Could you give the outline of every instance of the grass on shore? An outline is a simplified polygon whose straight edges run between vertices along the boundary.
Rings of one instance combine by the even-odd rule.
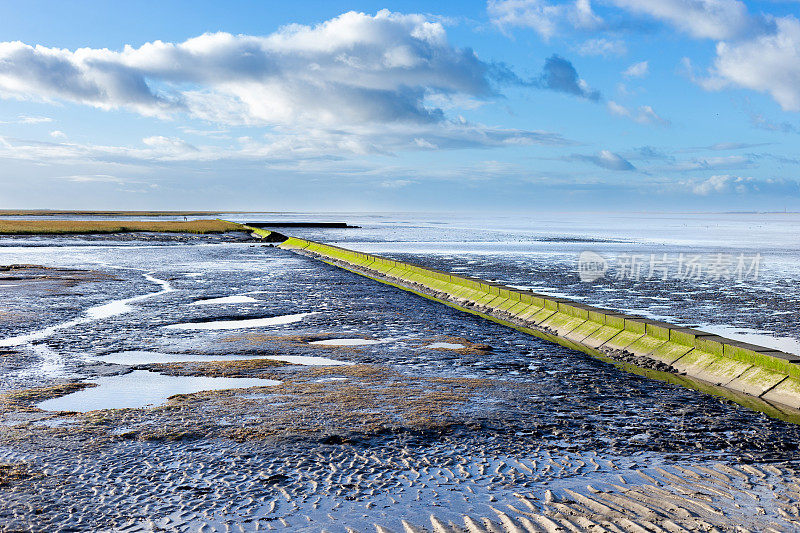
[[[221,220],[167,221],[90,221],[68,220],[0,220],[0,234],[11,235],[68,234],[98,234],[142,232],[191,233],[199,234],[238,231],[247,231],[241,225]]]

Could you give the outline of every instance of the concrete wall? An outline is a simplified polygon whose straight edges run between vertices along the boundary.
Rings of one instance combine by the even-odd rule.
[[[619,361],[654,372],[676,376],[669,381],[679,381],[678,376],[688,376],[696,380],[795,409],[800,409],[800,357],[768,348],[740,342],[693,329],[684,328],[634,315],[627,315],[570,301],[512,288],[478,279],[461,276],[302,239],[289,238],[279,247],[311,255],[330,263],[497,321],[545,339],[592,355]]]

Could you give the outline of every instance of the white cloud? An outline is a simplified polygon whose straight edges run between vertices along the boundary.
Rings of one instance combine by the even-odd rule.
[[[593,29],[598,27],[604,22],[591,8],[590,0],[577,0],[573,3],[551,4],[545,0],[488,0],[487,9],[493,23],[504,30],[510,27],[519,27],[533,29],[547,41],[556,34],[562,24],[568,24],[574,27],[584,29]]]
[[[692,193],[700,195],[707,195],[713,192],[726,192],[730,189],[731,183],[735,178],[728,175],[714,175],[704,181],[694,184],[692,188]]]
[[[63,131],[57,130],[53,130],[48,134],[52,137],[58,139],[62,139],[67,137],[67,136]]]
[[[652,107],[648,105],[643,105],[634,110],[629,109],[624,106],[613,101],[607,102],[607,109],[614,115],[626,117],[631,119],[641,124],[655,124],[663,126],[670,126],[670,121],[658,115]]]
[[[734,85],[770,94],[785,111],[800,111],[800,21],[793,16],[775,19],[776,28],[775,32],[761,35],[752,39],[733,43],[721,42],[717,44],[717,55],[709,77],[699,81],[703,87],[710,90],[716,90],[727,86]]]
[[[559,146],[575,144],[559,135],[544,131],[534,131],[492,127],[468,122],[448,121],[442,123],[363,125],[346,130],[308,127],[301,135],[280,129],[256,138],[248,136],[230,140],[228,145],[193,145],[180,138],[156,135],[144,138],[140,146],[122,146],[32,141],[0,136],[0,158],[67,164],[85,161],[140,165],[156,162],[222,162],[263,163],[288,162],[298,165],[317,160],[345,160],[348,156],[371,154],[393,155],[397,152],[413,150],[450,149],[520,146],[535,144]]]
[[[21,115],[19,118],[18,123],[23,124],[32,124],[49,123],[53,121],[53,119],[49,117],[35,116],[29,116]]]
[[[665,168],[663,170],[675,171],[720,170],[741,169],[753,166],[753,161],[750,156],[736,155],[726,156],[702,158],[693,158],[688,160],[680,161]]]
[[[222,123],[271,125],[304,122],[332,124],[395,121],[431,122],[441,119],[441,110],[423,105],[424,96],[439,93],[486,97],[492,95],[487,65],[479,60],[471,50],[449,46],[442,24],[430,21],[423,15],[406,15],[381,11],[372,16],[352,11],[315,26],[293,24],[265,37],[221,33],[205,34],[180,43],[154,41],[137,48],[126,46],[120,51],[86,48],[71,50],[28,45],[18,41],[0,43],[0,95],[22,99],[65,100],[107,109],[124,108],[146,115],[165,116],[186,110],[190,115]]]
[[[667,22],[697,38],[728,39],[747,34],[759,25],[759,21],[749,15],[745,4],[737,0],[611,0],[615,5],[634,12],[648,15]]]
[[[99,182],[103,183],[123,183],[125,181],[115,176],[109,175],[98,174],[96,175],[76,175],[58,176],[53,179],[60,179],[78,183],[95,183]]]
[[[623,76],[627,78],[641,78],[646,76],[649,72],[649,65],[648,61],[643,61],[631,65],[623,72]]]
[[[120,50],[85,48],[74,50],[33,46],[18,41],[0,43],[0,98],[9,98],[72,102],[104,109],[124,109],[144,115],[168,118],[183,114],[224,126],[210,131],[209,136],[225,140],[225,126],[245,125],[271,128],[269,140],[249,145],[254,153],[273,153],[293,150],[301,157],[314,152],[316,156],[334,153],[386,153],[411,147],[430,148],[415,143],[416,138],[441,148],[537,143],[560,144],[568,142],[553,133],[494,128],[446,117],[446,111],[457,107],[474,108],[497,96],[493,83],[510,74],[480,60],[471,50],[450,46],[443,26],[423,15],[394,13],[384,10],[374,15],[349,12],[314,26],[290,24],[267,36],[232,35],[227,33],[206,34],[178,43],[156,41]],[[214,158],[226,150],[197,148],[183,141],[156,136],[146,139],[147,150],[125,149],[126,154],[149,154],[153,157]],[[575,8],[584,19],[589,18],[588,4],[580,3]],[[51,152],[64,148],[48,147]]]
[[[152,137],[143,138],[142,141],[145,145],[161,151],[165,153],[172,153],[174,154],[199,151],[198,149],[190,144],[179,138],[170,138],[162,136],[150,136]]]
[[[764,179],[726,175],[714,175],[704,180],[695,180],[684,183],[696,195],[706,196],[714,194],[763,194],[800,195],[800,182],[795,180],[770,178]]]
[[[607,106],[608,110],[613,114],[619,116],[630,116],[631,114],[629,110],[625,107],[613,101],[608,101]]]
[[[0,124],[37,124],[48,123],[53,121],[53,119],[49,117],[35,116],[19,115],[16,120],[4,121],[0,121]],[[2,95],[0,92],[0,98]]]
[[[616,56],[624,56],[627,52],[627,47],[624,41],[618,40],[610,40],[603,38],[593,38],[586,41],[579,46],[577,50],[581,55],[588,56],[601,56],[605,57]]]
[[[402,179],[394,179],[392,180],[386,180],[381,182],[381,186],[385,188],[392,189],[398,189],[406,187],[417,182],[412,180]]]
[[[646,14],[665,21],[697,38],[708,38],[718,40],[715,60],[706,77],[696,75],[690,60],[686,57],[682,61],[682,67],[688,77],[707,90],[718,90],[732,86],[736,86],[767,93],[786,111],[800,111],[800,21],[793,15],[778,17],[767,15],[755,16],[749,13],[745,4],[737,0],[611,0],[618,6],[634,12]]]
[[[605,169],[619,171],[629,171],[637,169],[628,160],[619,155],[608,150],[602,150],[596,155],[573,154],[562,159],[569,161],[581,161],[590,163]]]

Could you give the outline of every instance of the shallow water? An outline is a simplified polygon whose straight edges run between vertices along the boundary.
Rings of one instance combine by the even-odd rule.
[[[57,398],[46,400],[36,405],[41,409],[52,411],[64,411],[85,412],[101,409],[118,409],[152,407],[165,403],[168,397],[178,394],[188,394],[204,391],[271,386],[278,385],[281,381],[249,378],[226,378],[170,376],[142,370],[136,370],[127,374],[96,379],[97,386],[89,388]]]
[[[258,300],[249,296],[240,295],[236,296],[232,296],[199,300],[192,303],[192,305],[219,305],[242,304],[257,302]]]
[[[164,364],[186,362],[219,361],[237,361],[257,358],[260,356],[250,355],[217,355],[175,354],[146,351],[125,351],[113,353],[95,358],[99,361],[115,364],[125,365]]]
[[[289,315],[252,319],[226,320],[172,324],[164,327],[171,329],[196,330],[224,330],[254,328],[258,328],[267,326],[284,325],[300,321],[307,316],[315,313],[299,313]]]
[[[315,341],[310,342],[311,345],[326,346],[364,346],[368,345],[379,344],[386,341],[358,338],[353,338],[351,339],[331,339]]]
[[[410,519],[441,512],[453,517],[472,508],[475,496],[452,483],[453,450],[458,450],[468,470],[483,460],[500,469],[495,457],[524,455],[538,461],[540,473],[519,485],[504,485],[491,469],[473,489],[517,506],[513,493],[605,480],[616,484],[623,468],[587,474],[590,458],[607,457],[626,467],[636,464],[649,472],[670,462],[720,461],[726,463],[796,461],[800,428],[709,395],[630,374],[587,356],[285,250],[203,236],[180,242],[38,237],[0,240],[0,264],[29,263],[96,270],[109,278],[94,283],[27,281],[3,289],[2,310],[19,319],[0,321],[0,341],[15,352],[0,358],[0,391],[78,381],[107,384],[57,399],[76,411],[113,407],[123,390],[132,400],[161,404],[169,394],[207,389],[210,378],[166,375],[127,367],[148,363],[268,358],[303,365],[333,365],[312,378],[316,386],[350,388],[357,379],[329,373],[360,369],[350,364],[384,367],[409,378],[482,380],[492,384],[452,411],[458,425],[432,437],[408,433],[367,435],[363,449],[354,445],[331,446],[305,436],[283,451],[264,439],[241,445],[219,439],[203,441],[203,432],[229,428],[245,429],[273,406],[274,394],[242,392],[244,416],[232,415],[214,403],[193,442],[117,442],[102,451],[87,450],[83,441],[60,440],[58,450],[39,439],[6,445],[20,452],[0,450],[1,458],[24,457],[48,472],[59,472],[68,483],[39,490],[54,478],[47,476],[13,498],[22,507],[33,501],[51,505],[62,490],[97,529],[108,515],[163,516],[201,498],[210,516],[227,517],[223,502],[263,496],[265,464],[272,474],[290,476],[300,495],[320,481],[319,494],[339,494],[353,517],[379,512],[363,506],[362,494],[350,501],[347,485],[361,483],[349,464],[368,464],[359,453],[379,453],[388,474],[377,481],[365,474],[365,492],[379,485],[391,495],[405,486],[402,458],[441,465],[425,479],[429,489],[405,496],[401,515]],[[791,217],[757,227],[755,236],[728,215],[696,217],[684,230],[679,219],[635,225],[635,217],[571,221],[547,220],[526,229],[522,223],[407,216],[394,226],[391,216],[330,217],[366,226],[362,230],[296,231],[316,239],[490,279],[579,298],[588,303],[672,319],[683,324],[705,324],[797,340],[800,293],[797,243],[787,237],[796,226]],[[763,250],[765,260],[759,281],[731,286],[712,280],[646,282],[607,278],[593,284],[580,283],[575,268],[578,253],[588,247],[604,252],[666,250],[677,253],[683,246],[698,250]],[[299,497],[290,503],[277,493],[280,511],[293,528],[315,530],[305,515],[327,521]],[[101,512],[90,486],[115,487],[117,477],[131,483],[127,502]],[[123,436],[142,426],[178,423],[155,409],[107,431]],[[399,531],[397,506],[384,496],[376,497],[382,516]],[[193,305],[199,301],[243,295],[269,294],[240,304]],[[376,339],[381,342],[324,347],[312,345],[318,339],[341,341]],[[456,338],[491,347],[485,352],[456,349]],[[91,476],[87,481],[69,475],[74,457]],[[550,468],[549,460],[569,455],[576,466]],[[247,378],[227,378],[224,388],[250,387]],[[227,488],[219,472],[243,481]],[[294,365],[275,378],[290,384]],[[175,464],[181,464],[179,483],[168,476]],[[157,290],[144,273],[174,290]],[[53,510],[46,531],[64,518]],[[328,485],[329,464],[342,465]],[[308,470],[307,458],[320,462],[320,471]],[[143,457],[154,467],[139,475]],[[325,499],[321,509],[337,514]],[[485,501],[473,508],[492,511]],[[157,504],[141,512],[143,501]],[[169,493],[170,504],[158,499]],[[194,486],[213,492],[192,492]]]

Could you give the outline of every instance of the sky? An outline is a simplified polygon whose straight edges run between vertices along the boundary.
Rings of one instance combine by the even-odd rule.
[[[388,211],[395,210],[517,212],[558,211],[800,211],[800,1],[741,2],[736,0],[504,0],[445,2],[397,2],[139,1],[135,2],[6,0],[0,6],[0,209],[185,209],[279,211]]]

